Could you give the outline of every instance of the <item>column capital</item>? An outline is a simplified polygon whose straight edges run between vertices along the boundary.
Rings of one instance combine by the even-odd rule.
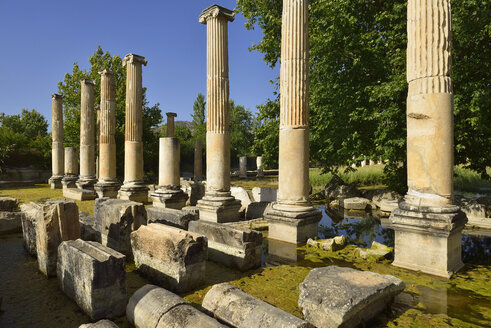
[[[94,85],[96,84],[94,80],[88,79],[83,79],[80,81],[82,85],[83,84]]]
[[[235,17],[235,12],[215,4],[211,6],[202,11],[202,12],[199,17],[199,22],[203,24],[206,24],[208,19],[211,18],[215,18],[221,16],[225,18],[227,20],[231,22],[234,21]]]
[[[63,99],[63,95],[57,94],[52,94],[52,99],[55,100],[59,100]]]
[[[135,63],[140,63],[146,66],[148,62],[145,57],[139,55],[133,54],[128,54],[124,57],[123,62],[123,66],[126,66],[129,62],[130,64]]]
[[[168,117],[177,117],[177,114],[172,112],[167,112],[166,115]]]
[[[106,69],[104,69],[97,72],[101,75],[111,75],[111,76],[113,75],[113,71]]]

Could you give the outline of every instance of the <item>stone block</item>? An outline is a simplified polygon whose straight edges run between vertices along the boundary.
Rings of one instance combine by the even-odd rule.
[[[229,283],[221,283],[214,286],[208,291],[203,300],[202,307],[213,314],[215,318],[233,327],[256,328],[282,327],[285,328],[299,328],[312,327],[309,323],[295,316],[277,308],[265,302],[255,298]]]
[[[382,244],[375,241],[373,241],[371,247],[369,248],[357,248],[358,255],[362,258],[365,259],[372,259],[376,261],[379,261],[392,258],[393,248]]]
[[[131,233],[131,245],[133,252],[135,264],[140,272],[151,280],[168,289],[178,292],[183,292],[188,291],[202,284],[204,280],[207,255],[207,241],[205,237],[192,232],[189,232],[176,228],[157,223],[153,223],[146,226],[142,226],[136,231]]]
[[[78,327],[81,328],[118,328],[118,326],[114,323],[112,321],[106,320],[100,320],[99,322],[93,323],[84,324]]]
[[[180,210],[155,206],[146,206],[147,216],[147,223],[159,223],[179,228],[187,231],[189,222],[194,220],[198,220],[198,214],[193,214],[189,211]]]
[[[339,205],[345,209],[352,210],[365,210],[370,201],[367,199],[359,197],[353,197],[351,198],[344,198],[340,199],[339,204]]]
[[[0,212],[14,212],[19,210],[19,204],[17,199],[16,198],[6,197],[0,197]]]
[[[79,214],[79,218],[81,233],[81,239],[87,241],[92,241],[101,242],[101,237],[99,232],[94,228],[95,224],[95,217],[86,212],[80,212]]]
[[[93,190],[86,189],[70,188],[64,188],[63,191],[63,197],[76,200],[82,201],[89,200],[93,200],[97,198],[97,193]]]
[[[230,267],[234,267],[242,271],[256,268],[261,266],[262,250],[262,234],[257,231],[246,229],[240,229],[228,224],[221,224],[199,220],[190,222],[189,227],[189,231],[205,236],[208,240],[208,259],[225,265]]]
[[[33,256],[37,256],[36,241],[36,225],[38,221],[42,216],[42,206],[38,204],[32,202],[30,203],[21,205],[21,210],[23,214],[21,220],[23,235],[23,243],[24,247],[29,254]]]
[[[57,274],[59,287],[70,299],[74,300],[85,313],[93,320],[97,320],[105,318],[115,318],[124,314],[126,305],[126,282],[125,259],[124,255],[96,242],[79,240],[75,240],[62,242],[58,250]]]
[[[22,220],[23,214],[20,212],[0,212],[0,235],[5,234],[21,232],[22,230]]]
[[[143,328],[165,328],[169,327],[182,328],[224,328],[226,327],[214,319],[201,312],[192,306],[187,301],[171,292],[153,285],[145,285],[136,291],[130,299],[126,309],[126,314],[128,321],[136,327]]]
[[[244,188],[240,187],[231,187],[230,190],[231,194],[233,197],[241,202],[241,207],[245,208],[248,204],[249,205],[252,201],[248,193]]]
[[[294,244],[305,243],[308,239],[318,235],[318,223],[322,216],[321,211],[313,208],[308,208],[304,211],[290,212],[284,211],[280,209],[275,209],[274,205],[264,214],[269,223],[269,227],[268,238]]]
[[[189,197],[189,201],[191,206],[196,206],[198,201],[199,200],[203,198],[205,194],[205,189],[206,189],[204,184],[199,182],[193,182],[187,190]]]
[[[77,203],[63,199],[58,200],[49,201],[42,205],[41,214],[36,223],[36,243],[37,257],[40,271],[47,276],[55,276],[56,272],[58,252],[58,247],[61,242],[80,238],[80,234],[79,213]]]
[[[253,200],[256,202],[276,202],[277,200],[277,189],[268,188],[254,187],[253,189],[252,187],[252,192]]]
[[[398,208],[398,205],[399,201],[397,200],[387,200],[383,199],[379,204],[380,210],[381,211],[385,214],[389,214],[394,210]]]
[[[405,286],[402,281],[392,276],[356,270],[346,267],[328,266],[311,270],[305,279],[300,285],[300,294],[298,304],[301,309],[305,319],[317,327],[354,327],[369,321],[386,308],[393,300],[395,296],[404,290]]]
[[[247,206],[245,215],[247,219],[251,219],[262,218],[264,217],[264,214],[267,210],[270,205],[271,207],[271,203],[267,202],[252,202]]]
[[[327,251],[337,251],[343,249],[346,245],[346,240],[345,236],[336,236],[336,237],[328,239],[321,239],[317,240],[309,239],[307,240],[307,244]]]
[[[130,233],[136,230],[142,225],[146,224],[147,220],[147,214],[143,204],[127,200],[105,198],[101,198],[96,200],[94,207],[95,221],[95,230],[101,234],[101,243],[105,246],[109,247],[125,255],[130,258],[132,258],[131,244],[130,239]]]
[[[202,199],[198,201],[199,218],[202,220],[221,223],[231,222],[235,222],[239,220],[239,211],[241,207],[240,201],[229,195],[223,197],[219,195],[209,195],[211,196],[206,196]],[[230,194],[225,192],[224,194]]]
[[[376,190],[372,196],[371,199],[372,203],[374,203],[377,207],[381,208],[384,201],[389,202],[393,202],[398,203],[402,198],[402,196],[396,192],[385,189],[380,189],[382,190]]]

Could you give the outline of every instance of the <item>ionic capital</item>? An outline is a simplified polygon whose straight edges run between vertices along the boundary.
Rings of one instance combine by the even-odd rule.
[[[139,55],[133,54],[128,54],[124,57],[123,62],[123,66],[126,66],[129,62],[129,64],[138,63],[142,64],[145,66],[146,66],[148,62],[145,57]]]
[[[112,71],[107,69],[103,69],[103,70],[97,72],[101,75],[107,75],[112,76],[113,74],[113,72]]]
[[[79,82],[81,82],[81,84],[93,85],[94,86],[96,84],[94,80],[88,79],[83,79]]]
[[[206,9],[202,11],[202,12],[199,17],[199,22],[203,24],[206,24],[208,19],[210,18],[223,17],[227,20],[231,22],[234,21],[235,16],[235,12],[231,10],[225,8],[214,4]]]
[[[63,99],[63,95],[57,94],[52,94],[52,99],[55,100],[61,100]]]

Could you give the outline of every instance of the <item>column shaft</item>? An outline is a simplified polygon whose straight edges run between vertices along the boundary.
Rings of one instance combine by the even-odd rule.
[[[63,99],[61,95],[54,94],[52,97],[52,166],[53,176],[63,176],[64,172],[64,153],[63,144],[64,140],[63,131]]]
[[[81,108],[80,131],[80,177],[79,182],[91,184],[95,183],[95,128],[94,95],[94,88],[95,82],[91,80],[81,80]]]
[[[99,169],[99,180],[106,181],[104,180],[113,181],[116,179],[116,155],[115,132],[116,122],[115,118],[116,104],[115,99],[114,78],[112,72],[105,70],[101,72],[101,93],[100,116],[99,159],[100,166]]]

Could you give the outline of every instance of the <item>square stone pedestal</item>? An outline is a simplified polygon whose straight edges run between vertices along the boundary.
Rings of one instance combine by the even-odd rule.
[[[98,182],[98,183],[94,185],[94,189],[96,192],[99,198],[107,197],[112,198],[117,198],[118,194],[118,191],[120,187],[120,183],[116,181],[112,182],[108,182],[104,181],[105,182]]]
[[[264,215],[268,221],[269,225],[268,239],[272,239],[294,244],[305,243],[307,239],[317,237],[318,233],[318,223],[322,216],[321,211],[307,206],[304,211],[299,211],[300,207],[294,207],[295,211],[289,211],[277,208],[278,204],[273,204],[271,208]]]
[[[448,278],[463,267],[461,256],[461,233],[467,221],[465,214],[456,206],[452,206],[441,208],[413,206],[401,201],[398,209],[394,210],[390,217],[390,223],[395,232],[395,252],[393,265],[412,270]]]
[[[79,178],[76,183],[76,185],[79,189],[90,190],[94,190],[94,186],[97,182],[97,179],[93,178]]]
[[[124,200],[128,200],[137,202],[142,203],[147,203],[148,201],[148,194],[149,188],[147,187],[143,184],[130,184],[128,185],[126,184],[122,186],[121,187],[118,193],[118,198]]]
[[[76,183],[77,179],[78,181],[78,176],[75,175],[71,176],[67,175],[65,176],[64,176],[61,182],[63,187],[63,189],[70,188],[77,188]]]
[[[239,216],[238,212],[241,207],[241,202],[230,195],[230,192],[225,192],[221,193],[212,194],[206,193],[204,197],[196,203],[199,211],[199,216],[200,220],[209,221],[219,223],[234,222],[239,221]]]
[[[189,197],[184,191],[179,188],[174,189],[160,188],[155,191],[156,192],[151,193],[150,198],[152,199],[154,206],[165,208],[175,209],[179,210],[183,208],[186,204],[186,202]]]
[[[52,176],[48,181],[49,186],[50,184],[51,189],[61,189],[62,187],[62,182],[63,176]]]

